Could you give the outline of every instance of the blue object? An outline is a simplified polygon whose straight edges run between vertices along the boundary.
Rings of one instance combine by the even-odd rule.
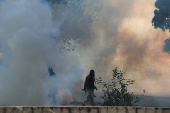
[[[50,67],[49,66],[48,71],[50,75],[51,76],[57,77],[56,76],[56,74],[54,73],[52,68]]]

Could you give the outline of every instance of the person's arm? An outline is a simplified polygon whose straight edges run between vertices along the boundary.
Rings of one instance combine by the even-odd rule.
[[[97,89],[97,88],[94,84],[94,89],[98,90]]]
[[[98,90],[97,89],[97,88],[94,84],[94,89]],[[94,79],[94,83],[95,81],[95,75],[93,79]]]
[[[84,85],[84,89],[86,90],[87,82],[87,77],[86,77]]]

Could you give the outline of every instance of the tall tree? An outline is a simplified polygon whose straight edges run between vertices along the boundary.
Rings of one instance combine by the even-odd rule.
[[[152,23],[155,28],[159,28],[163,30],[164,31],[167,29],[169,29],[170,32],[170,0],[157,0],[155,3],[155,7],[158,9],[155,9],[154,14],[154,16],[152,20]],[[165,44],[163,50],[165,52],[166,52],[170,53],[170,38],[165,40]]]
[[[170,0],[157,0],[155,3],[155,7],[158,9],[155,9],[154,14],[154,16],[152,20],[152,23],[155,28],[160,28],[164,31],[166,30],[164,29],[169,29],[170,31]]]

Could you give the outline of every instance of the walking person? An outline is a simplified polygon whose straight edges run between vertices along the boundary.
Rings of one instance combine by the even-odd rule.
[[[56,99],[57,89],[53,86],[51,86],[51,88],[49,90],[48,98],[51,98],[53,103],[53,104],[57,104]],[[56,77],[56,75],[51,67],[49,67],[48,70],[50,77],[55,77],[53,79],[57,78]]]
[[[90,100],[91,105],[94,106],[95,106],[94,99],[94,89],[98,90],[96,89],[98,88],[94,85],[95,77],[95,71],[94,70],[90,70],[90,72],[88,76],[87,76],[85,81],[84,86],[85,91],[87,91],[87,98],[82,104],[84,107]]]

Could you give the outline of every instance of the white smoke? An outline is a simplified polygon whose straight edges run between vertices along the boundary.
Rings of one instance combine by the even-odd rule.
[[[1,45],[4,51],[3,56],[4,61],[8,65],[0,65],[0,105],[51,105],[47,97],[50,90],[56,89],[60,90],[69,89],[69,92],[75,88],[75,84],[78,83],[81,78],[82,70],[78,68],[71,62],[68,62],[74,57],[64,54],[60,54],[55,51],[55,43],[52,38],[59,36],[60,32],[58,23],[51,20],[50,16],[51,10],[47,3],[44,3],[40,0],[5,0],[0,3],[0,39]],[[52,79],[48,77],[48,68],[49,66],[53,67],[55,74],[56,72],[57,77],[56,79]],[[65,98],[61,99],[63,100],[58,101],[58,105],[62,104]],[[75,57],[77,55],[72,55]],[[57,98],[61,98],[60,96]]]

